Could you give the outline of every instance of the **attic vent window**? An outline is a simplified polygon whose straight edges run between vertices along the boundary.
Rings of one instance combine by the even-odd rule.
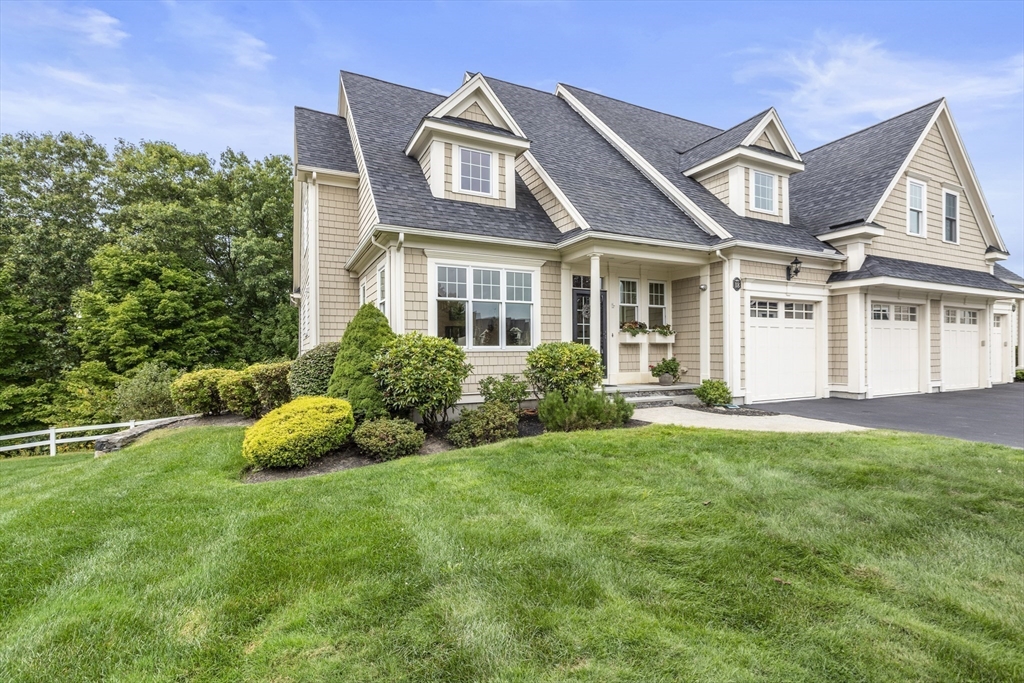
[[[774,213],[775,211],[774,203],[775,199],[774,194],[775,176],[770,174],[755,171],[753,172],[754,182],[754,209],[765,212]]]
[[[460,151],[460,189],[465,192],[477,193],[491,196],[491,174],[492,154],[485,152],[463,148]]]

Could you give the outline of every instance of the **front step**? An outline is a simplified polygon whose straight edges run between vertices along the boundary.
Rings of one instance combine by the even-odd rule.
[[[607,385],[603,388],[604,392],[610,394],[618,392],[624,396],[627,402],[643,408],[650,407],[659,407],[675,405],[693,404],[699,402],[693,394],[693,389],[698,385],[692,384],[678,384],[665,386],[657,384],[643,384],[641,385]]]

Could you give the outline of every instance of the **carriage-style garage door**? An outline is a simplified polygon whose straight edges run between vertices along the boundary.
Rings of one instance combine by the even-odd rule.
[[[746,377],[748,401],[766,401],[814,397],[816,390],[816,341],[814,304],[752,299],[747,320],[746,339]]]
[[[979,387],[979,357],[980,353],[979,310],[952,308],[944,308],[942,350],[942,377],[944,390]]]
[[[919,306],[883,303],[872,303],[870,326],[871,340],[868,377],[873,396],[920,392],[920,343],[918,323]]]

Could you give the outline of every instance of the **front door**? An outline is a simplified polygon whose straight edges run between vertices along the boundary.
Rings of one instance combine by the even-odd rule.
[[[590,290],[584,289],[573,289],[573,341],[585,344],[591,344]],[[600,347],[604,376],[607,377],[607,352],[606,348],[607,328],[607,315],[606,292],[601,290],[601,314]]]

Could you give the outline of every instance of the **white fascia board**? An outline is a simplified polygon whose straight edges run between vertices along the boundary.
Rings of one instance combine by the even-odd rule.
[[[345,90],[343,80],[340,80],[340,99],[343,105],[339,107],[339,111],[343,108],[348,115],[346,121],[352,143],[353,151],[357,156],[357,166],[359,161],[366,172],[366,178],[359,177],[361,182],[365,182],[374,216],[379,216],[375,198],[369,176],[368,168],[366,164],[358,138],[358,133],[355,118],[352,114],[347,97],[347,91]]]
[[[899,289],[909,289],[952,294],[959,294],[994,299],[1024,299],[1024,292],[1015,294],[1007,292],[955,285],[951,285],[883,276],[878,277],[848,280],[830,283],[829,288],[834,291],[859,288],[884,286]]]
[[[845,228],[817,236],[818,240],[829,244],[836,243],[840,245],[853,241],[865,240],[870,241],[876,237],[884,236],[884,228],[876,225],[862,224]]]
[[[559,84],[556,89],[556,95],[565,101],[592,127],[636,167],[664,194],[695,221],[703,230],[722,239],[729,239],[731,235],[666,178],[635,150],[563,86]]]
[[[353,188],[358,183],[359,177],[358,173],[328,169],[300,164],[295,166],[297,171],[312,174],[316,173],[318,181],[325,179],[323,178],[336,180],[342,185],[352,184]]]
[[[426,119],[420,122],[405,151],[406,155],[417,158],[429,141],[439,134],[462,141],[475,141],[511,154],[516,156],[530,148],[530,142],[526,140],[519,140],[492,133],[464,128],[459,126],[435,120]]]
[[[427,115],[429,117],[440,118],[447,115],[465,100],[479,90],[498,114],[502,121],[512,132],[521,137],[527,137],[511,115],[495,94],[481,73],[477,73],[466,81],[450,96],[444,100]]]
[[[523,155],[527,161],[549,189],[573,219],[577,226],[584,230],[590,230],[591,228],[588,222],[560,188],[547,173],[539,162],[528,149]]]
[[[558,243],[557,248],[564,249],[587,239],[595,239],[624,242],[652,247],[681,249],[711,253],[715,251],[739,247],[753,250],[787,254],[791,256],[796,255],[841,262],[846,260],[846,255],[833,251],[818,251],[763,244],[734,239],[712,245],[695,244],[665,240],[650,239],[634,236],[600,232],[591,230],[583,233],[578,233],[569,238]]]
[[[740,160],[746,160],[758,163],[777,171],[781,169],[793,173],[803,171],[806,165],[801,161],[792,161],[760,152],[751,147],[741,146],[732,149],[707,161],[685,170],[683,174],[688,177],[693,177],[713,174],[719,167],[728,165]]]
[[[796,147],[782,123],[781,118],[773,106],[766,115],[743,141],[741,145],[748,146],[752,146],[766,129],[770,123],[774,122],[777,128],[781,134],[788,154],[797,161],[802,162],[802,159]]]

